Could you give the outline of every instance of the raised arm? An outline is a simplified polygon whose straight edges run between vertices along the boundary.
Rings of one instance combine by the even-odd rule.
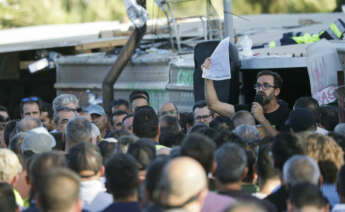
[[[205,97],[208,107],[213,111],[217,113],[225,116],[232,117],[235,112],[234,106],[231,104],[226,103],[219,101],[216,91],[214,87],[214,83],[213,80],[207,79],[205,79]],[[204,63],[203,62],[202,69],[203,71],[209,68],[211,64],[211,62],[209,58],[207,58]]]

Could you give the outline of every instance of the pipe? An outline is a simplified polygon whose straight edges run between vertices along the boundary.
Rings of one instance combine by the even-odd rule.
[[[233,23],[232,6],[232,0],[223,0],[224,14],[224,33],[225,37],[229,36],[232,43],[234,43],[234,32]]]
[[[133,32],[125,45],[121,50],[115,62],[112,66],[110,70],[107,74],[102,84],[103,94],[103,106],[107,114],[110,115],[111,113],[111,101],[113,100],[114,96],[114,91],[113,86],[117,80],[125,66],[127,65],[131,57],[134,53],[136,48],[142,39],[146,31],[146,23],[145,25],[139,28],[135,28]],[[138,4],[139,4],[145,8],[146,2],[146,0],[138,0]]]

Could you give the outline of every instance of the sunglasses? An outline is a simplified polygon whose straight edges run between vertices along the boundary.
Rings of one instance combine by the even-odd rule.
[[[22,104],[23,103],[32,102],[38,102],[39,101],[38,97],[28,97],[21,99]]]

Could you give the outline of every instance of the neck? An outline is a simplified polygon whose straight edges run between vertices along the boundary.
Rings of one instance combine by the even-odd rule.
[[[116,198],[116,201],[117,203],[122,202],[138,202],[138,196],[136,191],[135,193],[125,198]]]
[[[227,184],[224,184],[220,183],[217,179],[216,183],[217,189],[220,191],[235,190],[241,190],[242,188],[242,183],[241,181]]]
[[[261,185],[260,186],[260,193],[267,194],[267,195],[271,194],[274,189],[281,184],[281,182],[279,178],[280,177],[276,177],[276,178],[266,180],[266,182],[265,182]]]
[[[184,208],[187,210],[191,212],[200,212],[201,208],[200,205],[196,202],[192,202],[192,203],[185,206]]]
[[[270,113],[276,111],[278,109],[280,105],[278,103],[276,98],[272,99],[268,104],[264,105],[264,109],[263,107],[265,113]]]

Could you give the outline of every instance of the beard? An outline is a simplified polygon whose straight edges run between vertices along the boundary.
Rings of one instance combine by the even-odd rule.
[[[270,103],[275,97],[274,95],[274,91],[271,92],[271,93],[267,95],[263,92],[259,92],[258,91],[257,96],[259,96],[258,98],[262,99],[262,102],[259,102],[263,105],[266,105]]]

